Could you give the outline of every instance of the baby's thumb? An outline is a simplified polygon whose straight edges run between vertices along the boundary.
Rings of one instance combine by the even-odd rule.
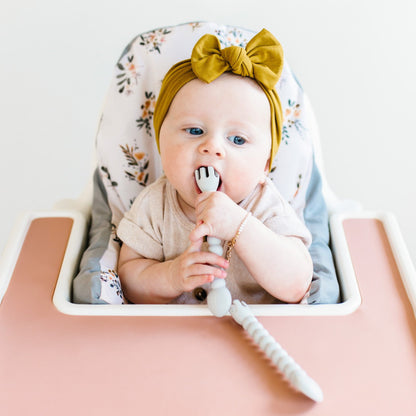
[[[201,251],[203,240],[204,239],[200,238],[196,240],[190,240],[190,244],[187,250],[189,253]]]
[[[209,227],[202,221],[201,220],[190,234],[189,237],[191,241],[198,241],[202,239],[204,237],[208,235],[209,231]]]

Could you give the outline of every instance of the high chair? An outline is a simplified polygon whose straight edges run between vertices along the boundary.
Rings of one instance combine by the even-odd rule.
[[[283,139],[270,175],[279,189],[311,231],[314,240],[310,250],[314,263],[314,279],[309,292],[300,305],[249,305],[251,309],[268,331],[322,388],[324,400],[317,404],[290,387],[276,369],[231,317],[217,318],[211,315],[205,304],[181,305],[132,305],[125,302],[117,274],[117,258],[120,245],[116,232],[118,223],[139,192],[162,174],[152,126],[153,109],[163,76],[174,63],[189,57],[194,44],[205,33],[215,34],[224,46],[246,44],[255,32],[204,21],[157,29],[137,36],[126,48],[119,59],[103,110],[96,140],[97,166],[92,180],[78,201],[61,201],[52,211],[27,213],[17,223],[0,261],[0,401],[3,415],[35,414],[50,415],[98,414],[110,415],[128,412],[150,415],[181,414],[216,415],[316,415],[413,414],[416,385],[416,273],[394,216],[387,212],[368,213],[355,202],[339,201],[329,187],[324,173],[318,132],[310,103],[286,62],[277,88],[284,111]]]

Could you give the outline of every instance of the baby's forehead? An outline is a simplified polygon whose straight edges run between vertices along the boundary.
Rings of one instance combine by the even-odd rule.
[[[265,107],[269,107],[269,103],[266,95],[263,90],[256,81],[250,78],[237,75],[228,72],[223,74],[212,82],[207,83],[196,78],[185,84],[177,93],[172,103],[184,105],[187,102],[199,102],[202,106],[205,101],[216,102],[219,106],[224,102],[238,106],[243,105],[247,107],[252,107],[258,105]]]
[[[195,89],[199,87],[204,87],[207,89],[212,88],[212,89],[216,88],[220,89],[226,87],[233,87],[251,90],[259,92],[264,95],[264,92],[255,79],[234,74],[230,72],[225,72],[212,82],[207,83],[197,78],[193,79],[182,87],[181,90],[186,87]]]

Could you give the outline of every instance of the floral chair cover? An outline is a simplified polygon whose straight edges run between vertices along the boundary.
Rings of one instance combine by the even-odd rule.
[[[94,198],[88,248],[83,255],[79,273],[74,280],[73,301],[79,303],[99,303],[122,304],[124,300],[116,268],[120,244],[117,234],[117,225],[140,191],[163,173],[154,137],[152,118],[156,99],[164,76],[171,66],[181,60],[189,58],[194,44],[203,34],[212,33],[218,37],[223,47],[234,45],[244,46],[256,32],[240,28],[212,23],[196,22],[153,30],[139,35],[127,45],[116,65],[114,75],[101,116],[96,141],[98,165],[94,177]],[[282,75],[276,87],[282,104],[284,117],[282,142],[273,164],[270,176],[279,190],[310,229],[313,239],[310,250],[314,263],[314,276],[310,291],[305,301],[309,303],[334,303],[339,299],[339,290],[331,254],[328,244],[329,238],[327,213],[321,190],[321,180],[314,156],[314,144],[318,139],[313,113],[302,89],[285,61]]]

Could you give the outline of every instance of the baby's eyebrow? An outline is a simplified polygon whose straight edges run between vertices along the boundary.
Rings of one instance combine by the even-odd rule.
[[[202,118],[199,116],[194,114],[186,113],[179,113],[175,115],[175,118],[180,120],[184,122],[185,123],[196,123]]]
[[[231,121],[229,124],[231,132],[233,129],[238,135],[238,133],[245,134],[253,134],[254,132],[258,127],[257,125],[248,122],[244,120],[240,120],[235,122]]]

